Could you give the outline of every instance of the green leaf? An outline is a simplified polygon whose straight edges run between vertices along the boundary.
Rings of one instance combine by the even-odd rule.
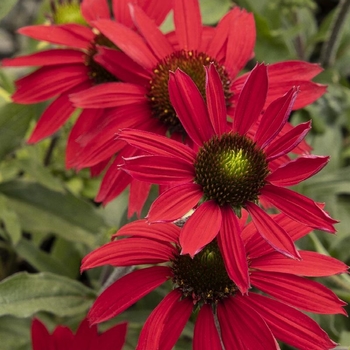
[[[0,328],[1,350],[11,350],[30,349],[31,338],[30,334],[30,330],[31,320],[27,319],[16,318],[12,316],[4,316],[0,318]]]
[[[8,205],[8,201],[6,197],[1,195],[0,198],[0,220],[4,226],[4,228],[7,234],[7,236],[14,245],[20,240],[22,232],[21,233],[21,228],[18,217],[15,211],[9,209]]]
[[[58,316],[71,316],[86,311],[91,305],[96,295],[94,291],[86,287],[82,284],[69,278],[47,273],[29,274],[25,272],[18,273],[4,280],[0,284],[0,316],[5,315],[10,315],[18,317],[29,317],[37,312],[42,311],[52,313]]]
[[[0,5],[0,19],[4,18],[7,14],[17,2],[17,0],[1,0]]]
[[[96,238],[96,234],[106,227],[103,219],[97,212],[93,205],[76,197],[69,192],[65,193],[56,192],[46,188],[39,184],[25,181],[16,180],[0,184],[0,192],[7,196],[12,209],[16,211],[23,229],[29,231],[50,232],[58,234],[70,241],[77,241],[86,243],[90,246],[94,246]]]

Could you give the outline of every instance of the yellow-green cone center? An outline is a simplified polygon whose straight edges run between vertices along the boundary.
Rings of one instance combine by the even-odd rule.
[[[148,96],[153,116],[161,121],[168,129],[170,133],[177,132],[185,132],[180,122],[170,101],[168,90],[169,71],[175,72],[178,67],[190,76],[198,88],[204,99],[205,97],[205,71],[203,66],[207,66],[211,63],[213,63],[220,76],[224,88],[226,103],[230,107],[230,99],[232,96],[230,89],[232,82],[224,67],[215,60],[203,52],[189,51],[182,50],[175,52],[164,59],[154,68],[152,78],[150,81],[150,88]]]
[[[172,261],[173,281],[175,285],[182,293],[184,298],[188,297],[192,298],[194,304],[201,303],[211,304],[216,303],[224,298],[234,294],[238,288],[229,277],[226,271],[223,259],[216,240],[210,243],[192,259],[189,255],[182,255],[178,254]]]
[[[86,21],[82,15],[80,7],[80,1],[69,0],[67,1],[52,2],[52,16],[54,24],[67,24],[72,23],[84,25],[88,25]]]
[[[264,153],[258,148],[254,142],[245,136],[242,136],[236,133],[225,133],[220,136],[214,136],[199,149],[194,166],[195,168],[195,182],[202,186],[204,194],[206,200],[214,200],[221,206],[228,204],[239,211],[248,201],[256,201],[261,189],[265,184],[265,179],[268,173],[268,165]]]

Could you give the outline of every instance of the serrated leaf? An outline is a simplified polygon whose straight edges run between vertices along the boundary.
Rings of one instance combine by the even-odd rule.
[[[91,305],[96,295],[93,290],[86,287],[81,283],[65,277],[48,273],[29,274],[25,272],[21,272],[11,276],[0,283],[0,316],[5,315],[10,315],[18,317],[29,317],[40,311],[45,311],[60,316],[71,316],[86,311]]]

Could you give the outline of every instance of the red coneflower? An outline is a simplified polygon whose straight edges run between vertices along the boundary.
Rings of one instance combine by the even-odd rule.
[[[84,138],[80,144],[81,151],[77,157],[75,152],[70,152],[70,166],[80,168],[94,165],[111,157],[122,146],[113,139],[115,134],[121,128],[128,127],[165,134],[170,133],[173,138],[183,139],[185,132],[169,98],[168,89],[169,70],[174,71],[179,68],[191,76],[203,96],[205,91],[205,74],[202,65],[214,64],[219,74],[219,78],[224,88],[225,108],[229,116],[233,115],[237,100],[247,75],[236,78],[238,74],[253,55],[256,34],[253,15],[236,7],[225,16],[214,29],[202,25],[198,0],[177,0],[173,2],[175,31],[164,35],[141,8],[135,5],[130,5],[133,20],[138,32],[133,31],[121,24],[106,20],[99,20],[93,23],[110,41],[130,58],[130,62],[120,60],[120,53],[113,48],[99,47],[95,60],[116,76],[121,78],[123,82],[103,84],[83,93],[73,94],[71,99],[77,106],[85,108],[103,108],[116,107],[120,111],[112,114],[109,119],[96,119],[90,123],[88,132],[89,136]],[[266,104],[285,93],[293,86],[300,86],[301,91],[294,106],[300,108],[314,101],[324,93],[326,87],[309,81],[322,70],[318,65],[297,61],[288,61],[270,65],[269,71],[270,85]],[[116,171],[119,159],[109,168],[96,199],[105,203],[114,198],[125,188],[124,175]],[[285,129],[289,130],[290,126],[286,124]]]
[[[193,208],[198,207],[183,227],[180,237],[182,253],[193,256],[216,237],[220,229],[224,246],[231,247],[227,259],[237,259],[235,253],[243,249],[241,234],[237,221],[242,207],[249,212],[258,231],[267,242],[278,251],[290,257],[300,258],[290,237],[266,212],[257,205],[259,200],[278,209],[296,221],[329,232],[335,232],[333,225],[335,221],[312,200],[285,187],[294,185],[310,177],[322,169],[328,161],[328,157],[306,155],[290,160],[287,154],[299,144],[310,128],[310,122],[298,125],[277,139],[277,137],[286,122],[297,92],[295,88],[270,104],[260,120],[259,117],[265,102],[268,85],[267,66],[260,64],[253,69],[246,82],[239,97],[231,126],[227,121],[223,87],[214,65],[206,66],[206,102],[190,77],[179,69],[170,75],[169,86],[170,99],[183,126],[194,145],[193,149],[177,141],[148,132],[129,129],[120,132],[118,137],[148,154],[125,159],[121,168],[137,180],[169,186],[153,203],[147,217],[149,222],[172,221],[181,218]],[[251,129],[257,131],[248,134]]]
[[[174,289],[164,297],[145,322],[138,341],[137,350],[156,349],[169,350],[173,348],[191,314],[198,315],[195,323],[193,345],[193,350],[221,350],[223,344],[225,349],[245,350],[250,349],[262,350],[279,349],[275,338],[301,349],[329,349],[335,346],[324,331],[310,318],[297,309],[324,314],[346,314],[342,307],[345,303],[338,299],[334,293],[319,283],[307,279],[301,276],[325,276],[346,272],[347,266],[338,260],[314,252],[300,251],[301,261],[289,259],[273,250],[260,236],[253,225],[249,224],[242,229],[242,238],[247,251],[242,257],[249,266],[249,274],[252,285],[273,298],[263,295],[256,290],[246,295],[242,295],[237,284],[242,281],[230,279],[229,270],[235,269],[234,264],[226,265],[219,248],[220,241],[214,240],[192,259],[187,255],[182,255],[179,240],[180,228],[172,223],[157,223],[149,226],[145,220],[139,220],[122,227],[113,237],[130,236],[127,238],[113,241],[93,251],[82,260],[82,270],[104,265],[123,266],[151,264],[162,264],[136,270],[116,281],[99,296],[91,308],[88,317],[92,324],[100,323],[121,313],[144,296],[168,280],[172,281]],[[293,221],[283,214],[278,214],[275,218],[289,233],[293,240],[299,239],[310,231],[306,226]],[[214,326],[217,317],[218,327]],[[239,225],[245,226],[242,220]],[[231,237],[237,233],[232,231]]]
[[[79,327],[75,335],[67,326],[57,326],[51,335],[43,324],[39,319],[34,319],[32,323],[31,334],[32,332],[32,346],[33,350],[87,350],[92,349],[107,350],[112,349],[117,350],[121,350],[125,342],[127,327],[127,323],[121,323],[100,334],[97,332],[97,326],[90,326],[88,320],[84,319],[79,326]]]

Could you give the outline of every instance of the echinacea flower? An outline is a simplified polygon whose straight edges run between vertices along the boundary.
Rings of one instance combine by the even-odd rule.
[[[71,144],[75,151],[69,152],[69,165],[79,169],[110,160],[116,152],[120,152],[106,173],[96,200],[106,203],[116,197],[127,185],[126,175],[116,170],[124,151],[119,142],[115,142],[115,134],[122,128],[134,128],[169,135],[178,139],[186,138],[186,133],[169,99],[168,88],[169,71],[175,71],[178,67],[191,76],[203,96],[205,92],[205,76],[203,65],[214,64],[219,74],[219,78],[224,88],[225,108],[228,115],[233,115],[237,100],[247,75],[236,77],[253,55],[256,35],[253,14],[235,7],[224,16],[215,28],[207,27],[202,25],[198,0],[173,0],[173,7],[175,31],[164,35],[139,6],[130,3],[130,10],[137,32],[133,31],[119,23],[103,19],[93,22],[96,28],[131,59],[129,62],[120,60],[118,51],[112,48],[100,46],[94,60],[117,77],[123,68],[122,82],[102,84],[81,93],[72,94],[71,99],[77,106],[84,108],[118,108],[119,112],[113,113],[108,120],[99,118],[91,121],[87,133],[89,137],[76,138],[76,144]],[[293,86],[300,86],[300,93],[294,105],[295,110],[314,101],[325,92],[325,86],[310,81],[322,70],[318,65],[300,61],[287,61],[270,65],[269,73],[270,84],[266,104],[285,93]],[[284,130],[289,130],[291,126],[287,123]],[[303,150],[310,150],[305,143]],[[77,156],[76,149],[80,149]]]
[[[100,334],[98,333],[96,325],[90,326],[88,320],[84,319],[79,326],[79,327],[75,335],[67,326],[57,326],[51,335],[43,323],[39,319],[34,319],[32,323],[31,334],[32,332],[32,346],[33,350],[108,350],[112,349],[117,350],[121,350],[125,342],[127,327],[127,323],[121,323]]]
[[[239,224],[243,226],[242,238],[247,250],[242,257],[248,264],[251,283],[255,290],[246,295],[242,295],[236,282],[229,277],[228,270],[235,267],[226,265],[219,248],[220,244],[216,239],[209,243],[193,259],[187,255],[182,255],[179,240],[180,228],[172,223],[158,223],[149,225],[144,219],[125,225],[113,237],[127,236],[127,238],[115,240],[91,252],[83,260],[81,269],[84,270],[108,264],[113,266],[152,265],[138,269],[122,277],[107,288],[96,300],[89,312],[88,317],[92,324],[100,323],[118,315],[156,288],[167,281],[172,281],[173,290],[168,293],[146,320],[138,340],[137,350],[159,349],[168,350],[173,348],[190,316],[197,315],[194,328],[193,350],[222,350],[221,341],[225,349],[245,350],[249,349],[260,350],[279,349],[276,338],[301,350],[320,349],[331,349],[336,345],[320,327],[317,323],[299,310],[323,314],[346,314],[342,307],[346,305],[333,292],[318,282],[307,279],[301,276],[326,276],[347,272],[347,266],[336,259],[309,251],[300,251],[301,261],[290,259],[274,251],[261,237],[252,223],[245,225],[242,219]],[[311,229],[290,219],[283,214],[278,214],[275,218],[289,233],[294,241],[308,233]],[[216,317],[218,326],[214,325]]]
[[[183,253],[193,256],[221,232],[222,245],[227,247],[224,256],[227,261],[231,260],[240,265],[237,253],[244,249],[238,221],[242,207],[248,211],[259,233],[273,248],[289,257],[298,259],[299,255],[289,235],[258,205],[259,201],[276,208],[296,221],[317,229],[334,232],[334,220],[315,202],[304,196],[286,188],[299,183],[320,171],[328,161],[329,157],[303,155],[291,160],[287,154],[299,144],[311,127],[309,122],[298,125],[282,136],[276,137],[286,122],[297,92],[295,87],[268,106],[261,120],[259,116],[265,102],[268,86],[267,66],[260,64],[254,68],[246,81],[238,100],[232,124],[227,123],[223,88],[214,64],[206,68],[206,102],[190,77],[179,69],[170,75],[169,86],[170,99],[183,126],[195,146],[194,148],[163,136],[139,130],[127,129],[120,132],[119,139],[124,140],[146,153],[146,155],[125,159],[120,168],[138,180],[170,187],[154,201],[147,216],[148,222],[170,222],[180,219],[194,208],[198,208],[181,229],[180,240]]]

